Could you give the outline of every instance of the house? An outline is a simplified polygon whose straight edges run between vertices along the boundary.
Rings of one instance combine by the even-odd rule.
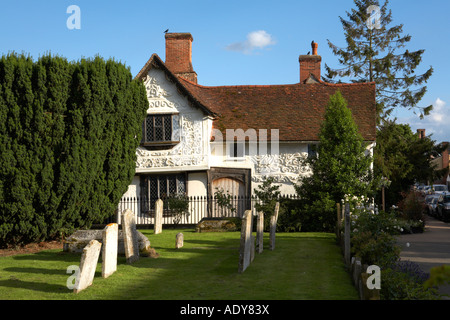
[[[433,184],[440,184],[447,185],[447,186],[450,191],[450,175],[448,171],[450,162],[450,158],[449,154],[450,148],[450,143],[448,142],[441,142],[441,144],[440,144],[444,149],[442,152],[440,156],[432,160],[433,165],[435,165],[435,169],[438,170],[442,170],[446,169],[447,170],[444,176],[440,179],[433,182]]]
[[[312,145],[317,144],[319,131],[329,97],[339,90],[347,101],[364,140],[370,144],[368,152],[374,147],[376,134],[375,83],[331,84],[321,81],[321,58],[317,53],[317,43],[312,43],[312,55],[299,55],[299,82],[294,84],[270,85],[203,86],[197,82],[197,74],[194,70],[192,60],[192,48],[193,38],[190,33],[165,33],[166,47],[165,62],[156,54],[152,55],[136,77],[142,80],[146,87],[149,104],[148,114],[143,127],[143,137],[141,145],[137,150],[136,174],[124,197],[137,197],[150,200],[149,208],[156,199],[172,193],[185,193],[189,196],[212,196],[219,188],[233,195],[248,197],[257,186],[271,175],[280,186],[283,194],[295,194],[294,186],[301,176],[308,173],[301,160],[312,151]]]

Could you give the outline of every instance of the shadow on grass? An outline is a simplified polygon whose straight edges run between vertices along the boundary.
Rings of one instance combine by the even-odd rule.
[[[25,281],[17,279],[10,279],[8,280],[0,280],[0,287],[12,288],[17,289],[22,289],[47,293],[67,293],[68,289],[66,285],[52,284],[40,283],[42,282]]]
[[[123,256],[118,256],[118,270],[109,279],[101,279],[101,258],[100,256],[93,285],[89,288],[76,295],[69,292],[65,282],[70,275],[65,273],[68,265],[79,265],[81,255],[61,252],[47,251],[29,255],[16,256],[13,260],[23,262],[21,266],[13,266],[2,269],[8,274],[4,277],[0,276],[0,286],[12,289],[23,289],[41,292],[37,299],[55,299],[55,294],[65,293],[68,299],[105,299],[132,300],[137,299],[160,300],[186,300],[209,299],[215,300],[240,299],[304,299],[320,299],[328,297],[326,292],[317,295],[305,296],[309,289],[302,287],[303,277],[308,280],[304,272],[298,273],[298,263],[308,263],[308,258],[323,249],[302,252],[302,244],[317,241],[317,247],[325,246],[325,251],[334,250],[327,242],[334,245],[334,236],[329,234],[299,234],[281,233],[276,235],[276,248],[273,252],[268,249],[268,232],[264,236],[264,251],[260,254],[256,253],[254,261],[243,274],[238,273],[240,234],[200,234],[186,230],[181,230],[185,236],[183,248],[175,249],[175,231],[162,235],[155,235],[150,232],[145,232],[155,250],[161,255],[157,258],[143,257],[133,264],[127,264]],[[43,275],[42,282],[32,281],[32,275]],[[39,266],[32,267],[33,261],[41,261]],[[15,273],[17,278],[7,278]],[[330,296],[338,297],[335,291]],[[19,280],[23,274],[27,279]],[[326,270],[329,274],[333,269]],[[321,276],[317,281],[323,281]],[[349,279],[343,279],[344,284]]]

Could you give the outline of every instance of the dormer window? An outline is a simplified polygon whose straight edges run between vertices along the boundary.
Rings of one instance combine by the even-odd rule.
[[[143,135],[141,145],[148,147],[170,147],[180,142],[178,141],[174,141],[173,136],[173,114],[157,114],[153,115],[147,115],[143,125]]]

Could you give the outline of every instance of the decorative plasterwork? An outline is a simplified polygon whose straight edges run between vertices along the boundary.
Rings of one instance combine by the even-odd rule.
[[[203,116],[201,112],[190,107],[186,99],[179,94],[173,84],[167,79],[162,71],[158,70],[150,70],[144,81],[149,102],[148,114],[166,113],[173,114],[172,119],[172,141],[181,141],[172,148],[168,150],[148,150],[143,147],[137,147],[137,169],[166,168],[207,165],[207,156],[203,149]]]
[[[254,164],[254,173],[252,177],[252,182],[263,182],[268,177],[273,177],[276,183],[284,182],[297,183],[301,177],[310,174],[310,169],[303,163],[307,155],[306,153],[300,153],[282,153],[273,155],[269,154],[252,156],[251,159]]]

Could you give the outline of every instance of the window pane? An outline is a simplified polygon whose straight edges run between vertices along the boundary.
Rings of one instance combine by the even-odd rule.
[[[177,193],[176,176],[169,176],[168,179],[168,186],[169,190],[168,190],[170,195],[175,194]]]
[[[171,141],[172,129],[171,116],[164,116],[164,133],[165,135],[164,140],[167,141]]]
[[[154,122],[155,132],[154,141],[162,141],[164,140],[163,129],[163,121],[162,116],[155,116],[154,118]]]
[[[153,134],[154,130],[153,125],[153,118],[152,116],[148,116],[146,119],[146,127],[145,140],[148,141],[154,141],[154,137]]]

